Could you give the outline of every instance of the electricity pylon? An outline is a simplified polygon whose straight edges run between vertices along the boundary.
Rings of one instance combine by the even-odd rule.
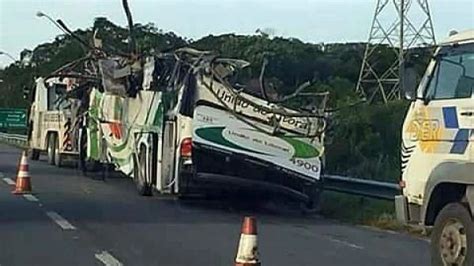
[[[355,91],[370,102],[382,100],[385,103],[391,100],[400,98],[400,84],[403,84],[403,76],[401,70],[409,50],[416,47],[430,46],[436,44],[432,20],[429,7],[428,0],[377,0],[376,7],[368,40],[365,51],[358,82]],[[388,50],[393,52],[393,59],[389,62],[383,62],[380,53]]]

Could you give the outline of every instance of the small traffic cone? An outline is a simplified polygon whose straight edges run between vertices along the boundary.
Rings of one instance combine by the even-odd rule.
[[[235,266],[251,266],[255,265],[260,266],[261,264],[259,259],[259,255],[257,243],[257,232],[256,219],[253,217],[245,217],[242,225],[242,229],[237,254],[235,261]]]
[[[23,152],[16,180],[16,186],[14,191],[11,192],[14,194],[27,194],[32,193],[31,180],[30,180],[28,163],[27,159],[26,152]]]

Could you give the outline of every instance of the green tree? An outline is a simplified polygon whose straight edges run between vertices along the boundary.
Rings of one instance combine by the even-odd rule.
[[[395,181],[399,175],[399,157],[400,129],[407,106],[407,102],[397,101],[384,105],[372,105],[360,104],[350,108],[346,108],[361,99],[354,93],[365,47],[365,43],[348,43],[320,44],[306,43],[294,38],[270,37],[264,34],[251,36],[228,34],[218,36],[210,35],[195,41],[190,41],[171,32],[164,32],[151,23],[146,24],[136,24],[134,28],[138,51],[144,54],[171,50],[188,45],[201,50],[214,51],[224,57],[237,58],[249,61],[252,65],[239,74],[242,80],[254,83],[259,76],[264,58],[269,60],[265,75],[267,82],[274,84],[279,94],[291,94],[298,85],[310,80],[313,85],[306,89],[313,92],[330,91],[329,108],[334,109],[343,108],[330,114],[330,125],[327,135],[327,170],[331,173],[343,174],[360,177]],[[27,107],[28,103],[22,98],[22,88],[32,84],[34,77],[46,75],[68,62],[85,56],[88,50],[69,35],[58,35],[53,42],[40,44],[31,51],[26,50],[21,54],[22,61],[10,65],[0,71],[0,94],[0,107]],[[128,30],[114,24],[103,17],[95,18],[93,28],[74,31],[79,36],[91,44],[94,31],[102,41],[106,51],[126,53],[128,48]],[[414,65],[419,73],[423,72],[432,52],[428,49],[415,49],[410,52],[410,63]],[[381,47],[375,52],[380,56],[376,66],[377,70],[385,68],[395,60],[395,55],[389,47]],[[301,99],[296,99],[292,104],[296,106],[301,105]],[[29,64],[25,64],[23,59],[31,57]]]

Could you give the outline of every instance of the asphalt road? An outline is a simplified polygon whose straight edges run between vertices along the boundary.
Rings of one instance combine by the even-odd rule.
[[[254,215],[258,221],[260,258],[263,265],[277,266],[314,265],[429,265],[428,241],[405,235],[374,230],[340,223],[317,216],[306,216],[280,205],[268,203],[263,206],[243,206],[227,201],[205,200],[192,200],[182,201],[166,197],[141,197],[135,192],[132,180],[122,177],[110,177],[104,181],[82,176],[80,172],[71,167],[56,168],[47,164],[44,159],[34,162],[30,161],[30,171],[34,192],[33,197],[12,195],[10,180],[15,178],[21,150],[0,144],[0,266],[29,265],[194,265],[233,265],[243,216]]]

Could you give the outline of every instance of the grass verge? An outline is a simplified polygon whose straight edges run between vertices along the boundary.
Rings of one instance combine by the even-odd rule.
[[[421,227],[403,224],[397,221],[395,215],[395,210],[394,201],[381,200],[368,198],[360,196],[352,195],[329,191],[324,191],[321,201],[321,214],[326,217],[350,223],[364,225],[381,229],[408,233],[413,235],[426,237],[426,233]]]

